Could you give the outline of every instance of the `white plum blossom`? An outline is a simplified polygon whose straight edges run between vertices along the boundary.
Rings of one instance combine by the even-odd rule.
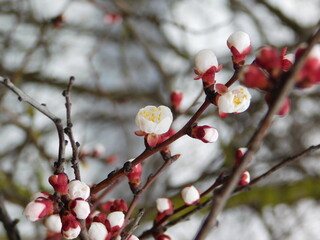
[[[89,216],[90,212],[90,208],[89,203],[84,200],[80,199],[76,199],[71,202],[71,209],[75,216],[79,219],[85,219]]]
[[[171,207],[169,200],[170,202],[170,200],[166,198],[158,198],[156,201],[156,205],[158,212],[162,213],[163,212],[170,209]]]
[[[121,211],[114,211],[116,212],[111,212],[107,217],[108,222],[110,225],[111,229],[119,229],[123,226],[125,218],[125,216],[123,212]]]
[[[50,232],[60,233],[62,228],[62,224],[60,216],[58,214],[55,214],[48,216],[45,220],[44,224]]]
[[[203,74],[213,66],[217,68],[219,67],[217,58],[214,52],[210,49],[203,49],[196,54],[195,59],[195,68],[199,74]]]
[[[193,185],[185,187],[181,192],[181,195],[183,200],[186,205],[192,205],[198,203],[200,199],[200,194],[198,190],[193,186]]]
[[[90,227],[88,231],[89,236],[90,240],[105,240],[108,234],[108,231],[106,227],[103,223],[97,222],[93,222]]]
[[[165,133],[169,130],[173,120],[173,116],[171,111],[169,107],[163,106],[156,107],[154,106],[147,106],[144,108],[140,109],[137,115],[135,121],[136,125],[140,128],[140,130],[146,133],[161,134]]]
[[[251,94],[249,92],[246,87],[241,86],[237,86],[230,90],[219,97],[218,100],[217,104],[219,108],[220,111],[224,113],[240,113],[245,111],[249,107],[251,98]]]
[[[249,35],[246,33],[241,31],[237,31],[230,35],[227,41],[227,44],[229,48],[230,48],[234,47],[240,54],[244,52],[246,50],[251,46],[250,39]]]
[[[88,185],[83,182],[82,182],[78,180],[73,180],[75,181],[71,181],[68,185],[68,192],[70,199],[72,199],[81,198],[85,200],[89,198],[90,194],[90,189]]]

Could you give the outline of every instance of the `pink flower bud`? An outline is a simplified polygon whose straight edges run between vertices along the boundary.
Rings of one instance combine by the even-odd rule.
[[[50,176],[49,178],[49,182],[52,186],[56,192],[58,192],[62,194],[67,194],[68,192],[68,177],[65,173],[61,173],[59,174]]]
[[[118,200],[110,201],[109,201],[100,205],[100,209],[108,213],[116,211],[119,211],[126,212],[128,209],[126,201],[122,199],[116,199]]]
[[[271,87],[271,83],[269,82],[267,77],[265,73],[256,65],[252,64],[253,65],[247,65],[243,67],[239,75],[239,79],[243,85],[249,88],[257,88],[262,90],[266,90],[270,88]]]
[[[281,66],[281,56],[277,49],[273,47],[267,46],[261,48],[256,55],[255,63],[260,67],[264,69],[269,72],[270,75],[274,78],[278,77],[279,72],[280,74]]]
[[[26,207],[24,211],[24,214],[29,221],[37,221],[43,218],[52,214],[53,212],[53,203],[51,200],[41,197],[35,200],[30,202]]]
[[[249,184],[250,182],[250,175],[248,171],[247,170],[243,172],[240,179],[238,183],[238,185],[243,186],[245,186]]]
[[[192,185],[186,187],[181,191],[181,195],[183,200],[186,205],[192,205],[197,204],[200,200],[200,194],[198,190]]]
[[[76,218],[81,219],[85,219],[89,216],[90,212],[90,208],[89,203],[82,199],[78,198],[79,199],[75,199],[69,202],[69,209],[71,210],[72,214],[76,216]]]
[[[108,231],[106,227],[103,223],[97,222],[93,222],[90,227],[88,231],[89,236],[90,240],[105,240],[108,235]]]
[[[183,93],[179,91],[175,91],[171,93],[170,97],[172,108],[176,111],[178,111],[180,108],[181,102],[183,98]]]
[[[106,223],[109,231],[113,232],[117,231],[122,228],[124,224],[125,216],[122,211],[114,211],[116,212],[111,212],[107,217],[107,219]]]
[[[219,135],[217,130],[214,128],[210,126],[206,125],[202,126],[195,126],[191,129],[191,133],[190,136],[194,138],[198,139],[204,142],[205,143],[212,143],[217,141]]]
[[[235,156],[235,166],[238,166],[239,165],[242,158],[244,156],[248,149],[246,148],[241,148],[237,149]]]
[[[250,52],[251,50],[251,45],[250,38],[248,34],[244,32],[239,31],[230,35],[227,41],[227,44],[233,55],[232,59],[234,60],[232,61],[238,65],[243,65],[245,58]]]
[[[194,72],[199,76],[194,79],[197,80],[201,78],[202,78],[204,86],[205,87],[212,86],[215,82],[215,73],[220,71],[222,67],[222,65],[218,65],[217,57],[216,56],[212,50],[208,49],[205,49],[200,51],[196,54],[195,61],[195,67]]]
[[[80,224],[72,214],[68,212],[66,212],[65,215],[62,216],[62,233],[64,238],[68,239],[72,239],[77,238],[81,231],[81,227]]]
[[[44,223],[44,224],[50,232],[59,233],[60,233],[62,228],[62,224],[60,216],[58,214],[54,214],[47,217]]]
[[[131,172],[127,173],[127,175],[126,175],[128,179],[130,186],[132,190],[135,190],[140,186],[141,182],[142,169],[142,165],[143,164],[139,163],[132,168]],[[135,159],[131,159],[130,162],[131,162]]]
[[[90,194],[90,189],[88,185],[83,182],[82,182],[78,180],[72,180],[74,181],[69,182],[68,187],[68,192],[70,199],[82,198],[82,199],[86,200],[89,198]]]
[[[288,71],[294,62],[295,59],[295,55],[293,54],[286,54],[287,48],[284,48],[281,53],[281,69],[284,71]]]
[[[309,88],[320,82],[320,44],[318,44],[313,47],[304,64],[298,76],[296,86],[299,88]],[[296,57],[298,58],[304,51],[304,47],[301,47],[301,48],[297,50]]]
[[[156,240],[171,240],[171,237],[167,236],[169,235],[162,234],[160,234],[156,236],[155,239]]]

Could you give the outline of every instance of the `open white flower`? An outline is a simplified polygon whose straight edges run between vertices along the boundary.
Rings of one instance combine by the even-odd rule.
[[[224,113],[239,113],[244,112],[248,108],[250,104],[251,96],[249,92],[245,87],[241,86],[237,86],[220,96],[217,103],[220,111]]]
[[[140,130],[146,133],[162,134],[167,132],[169,130],[173,120],[173,116],[171,111],[169,107],[163,106],[156,107],[154,106],[147,106],[144,108],[140,109],[136,117],[135,121],[136,125],[140,128]]]
[[[217,69],[218,67],[218,61],[216,56],[212,50],[208,49],[205,49],[198,52],[195,57],[195,69],[199,72],[197,73],[202,74],[204,73],[212,67],[215,66]]]

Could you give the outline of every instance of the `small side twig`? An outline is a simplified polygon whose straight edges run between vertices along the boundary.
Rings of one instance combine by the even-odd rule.
[[[11,240],[19,240],[21,239],[17,228],[16,227],[17,222],[11,220],[9,215],[7,211],[6,210],[4,203],[4,198],[2,194],[0,194],[0,221],[3,222],[3,225],[6,231],[8,239]]]
[[[63,127],[61,119],[59,118],[51,112],[49,111],[45,104],[41,104],[36,101],[14,85],[9,79],[0,76],[0,83],[4,85],[17,95],[19,101],[23,101],[29,104],[37,110],[46,116],[51,120],[52,120],[56,127],[58,133],[59,141],[59,145],[58,158],[54,165],[55,167],[55,174],[61,173],[64,172],[63,163],[64,165],[65,157],[65,141]]]
[[[70,100],[71,90],[75,79],[74,77],[70,77],[69,82],[67,89],[63,91],[63,96],[64,96],[66,100],[65,107],[66,105],[66,110],[67,126],[64,130],[68,137],[71,145],[72,151],[72,159],[71,157],[72,168],[74,169],[75,179],[77,180],[81,180],[78,157],[78,149],[80,145],[79,143],[75,141],[73,134],[72,128],[73,126],[71,118],[71,107],[72,105]]]

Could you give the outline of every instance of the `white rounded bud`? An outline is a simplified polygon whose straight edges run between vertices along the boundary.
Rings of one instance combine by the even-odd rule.
[[[55,215],[51,215],[47,217],[44,223],[44,224],[47,228],[49,231],[57,233],[60,233],[62,228],[62,224],[60,216],[57,214],[53,214]]]
[[[195,69],[199,72],[197,73],[202,74],[204,73],[212,67],[214,66],[214,67],[218,68],[218,61],[216,56],[212,50],[208,49],[205,49],[198,52],[195,57]]]
[[[75,181],[71,181],[68,185],[68,192],[70,199],[72,199],[81,198],[85,200],[89,198],[90,194],[90,189],[88,185],[83,182],[82,182],[78,180],[73,180]]]
[[[198,203],[200,199],[200,194],[198,190],[192,185],[184,188],[181,192],[182,198],[185,204],[188,205],[192,205]]]
[[[105,240],[108,234],[108,231],[106,227],[103,223],[97,222],[93,222],[90,227],[88,231],[89,236],[90,240]]]

